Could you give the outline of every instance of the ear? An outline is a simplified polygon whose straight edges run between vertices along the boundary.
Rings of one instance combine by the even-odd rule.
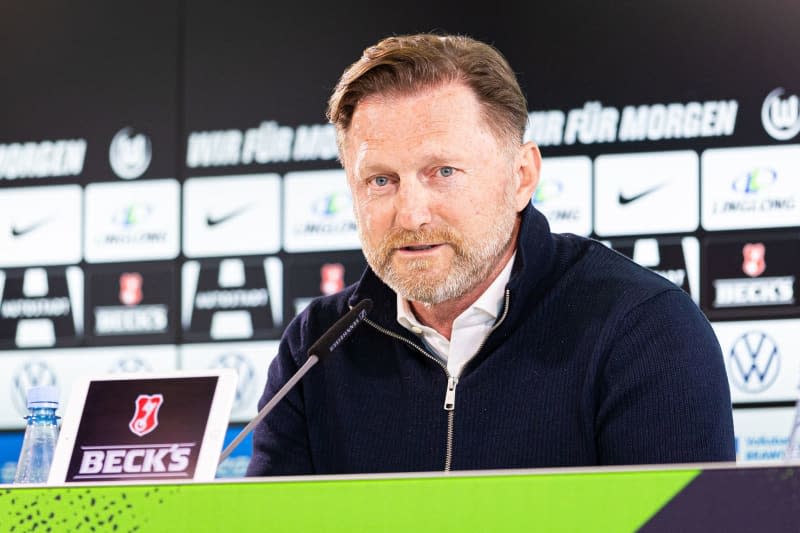
[[[517,174],[516,178],[518,182],[515,193],[515,206],[518,212],[522,211],[529,203],[538,184],[539,180],[541,165],[541,156],[537,145],[532,142],[527,142],[519,148],[515,171]]]

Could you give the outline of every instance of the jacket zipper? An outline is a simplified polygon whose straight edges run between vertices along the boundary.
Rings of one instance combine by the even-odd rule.
[[[444,409],[448,414],[448,421],[444,472],[449,472],[451,468],[453,445],[455,398],[456,388],[458,381],[458,377],[451,376],[446,366],[438,359],[421,347],[409,340],[379,325],[367,318],[363,321],[380,332],[405,343],[412,347],[442,368],[448,379],[444,403]],[[504,300],[504,307],[502,315],[492,327],[489,332],[479,346],[475,353],[478,354],[483,347],[488,337],[496,328],[500,326],[507,316],[510,300],[510,291],[506,288]]]

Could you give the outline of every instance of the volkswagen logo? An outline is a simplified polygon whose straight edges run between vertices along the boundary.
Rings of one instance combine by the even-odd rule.
[[[231,368],[237,371],[238,377],[234,406],[234,410],[245,409],[251,407],[248,403],[251,398],[255,381],[255,369],[249,360],[241,354],[237,353],[225,353],[217,358],[212,364],[210,368]]]
[[[774,340],[763,332],[751,331],[741,335],[735,341],[728,355],[728,371],[732,381],[737,388],[748,393],[759,393],[769,388],[775,381],[780,371],[780,353]]]
[[[116,360],[109,370],[109,373],[115,374],[120,373],[130,373],[151,372],[152,370],[150,366],[142,359],[136,356],[130,356],[128,357],[124,357]]]
[[[43,361],[39,360],[32,360],[24,363],[13,375],[12,382],[11,398],[14,406],[18,413],[22,416],[26,416],[28,411],[27,406],[27,395],[28,389],[38,386],[57,386],[57,380],[56,376],[52,369]]]

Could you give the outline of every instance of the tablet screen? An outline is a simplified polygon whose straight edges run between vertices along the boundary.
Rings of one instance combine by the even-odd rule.
[[[88,379],[73,396],[62,428],[49,482],[85,482],[139,480],[196,480],[213,478],[235,390],[220,383],[230,381],[229,372],[220,372],[226,375],[144,376],[133,378],[110,378]],[[80,413],[76,420],[75,413],[75,399],[80,405]]]

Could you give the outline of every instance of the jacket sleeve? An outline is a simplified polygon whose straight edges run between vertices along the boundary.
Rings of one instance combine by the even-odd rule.
[[[596,414],[595,436],[600,464],[629,464],[684,463],[735,460],[733,424],[729,386],[719,343],[708,321],[688,295],[678,290],[667,290],[652,297],[630,310],[620,322],[600,376],[598,408]]]
[[[253,438],[253,454],[246,473],[247,476],[293,475],[313,474],[313,470],[303,396],[303,379],[295,386],[255,428]],[[291,377],[300,366],[295,359],[295,354],[305,354],[300,347],[301,316],[296,318],[288,327],[280,344],[279,352],[270,364],[267,381],[264,392],[258,404],[259,411]]]

